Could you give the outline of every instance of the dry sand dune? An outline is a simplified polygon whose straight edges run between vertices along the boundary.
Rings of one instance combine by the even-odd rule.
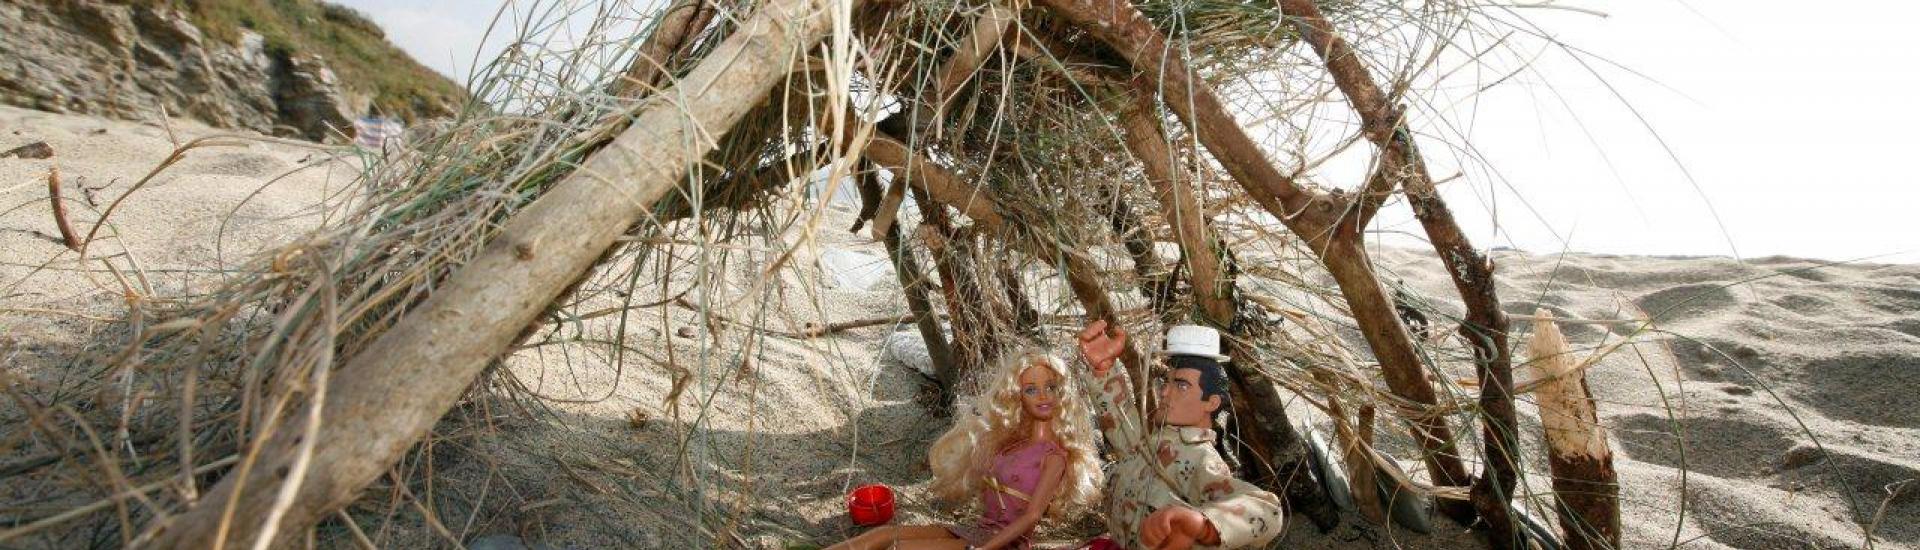
[[[50,113],[0,106],[0,150],[43,141],[55,150],[52,159],[0,159],[0,304],[5,308],[56,308],[107,317],[124,311],[119,281],[99,258],[113,258],[116,268],[128,268],[129,284],[146,284],[160,294],[185,292],[188,280],[210,281],[223,266],[238,266],[262,248],[293,238],[319,223],[323,200],[350,181],[343,164],[318,148],[246,140],[193,151],[172,168],[156,176],[112,214],[84,263],[61,245],[47,199],[49,170],[58,168],[73,228],[84,236],[109,206],[174,150],[166,127]],[[2,322],[8,337],[29,339],[23,349],[32,354],[38,340],[72,341],[80,335],[58,328],[71,325],[72,319],[25,315],[10,311]],[[184,142],[225,133],[195,123],[175,120],[172,138]]]
[[[1608,357],[1588,375],[1616,444],[1630,547],[1747,548],[1861,547],[1864,527],[1878,516],[1879,548],[1920,547],[1920,487],[1888,499],[1888,487],[1920,476],[1920,265],[1830,265],[1795,259],[1667,258],[1496,253],[1509,312],[1612,321],[1563,326],[1574,345],[1595,346],[1636,333],[1648,341]],[[447,439],[430,502],[454,536],[470,544],[489,534],[509,534],[554,547],[805,546],[854,533],[839,504],[851,485],[881,481],[903,489],[902,520],[927,521],[949,517],[918,495],[928,480],[923,452],[947,421],[930,405],[929,380],[886,356],[891,325],[863,328],[820,339],[744,338],[739,328],[704,326],[683,308],[644,309],[625,328],[635,348],[618,364],[601,347],[557,345],[521,350],[493,380],[546,400],[475,399],[454,412],[487,427]],[[172,149],[162,128],[0,107],[0,150],[43,139],[57,150],[53,160],[0,159],[0,354],[16,372],[39,377],[88,340],[96,323],[41,311],[57,309],[110,318],[121,312],[119,282],[96,261],[80,265],[58,244],[44,198],[46,170],[57,164],[77,205],[85,205],[79,187],[99,187],[103,207]],[[323,203],[350,182],[350,163],[301,146],[258,143],[196,152],[132,197],[113,218],[118,237],[97,247],[97,254],[132,253],[158,293],[191,291],[263,247],[293,239],[321,221]],[[834,284],[819,267],[821,254],[876,253],[880,248],[833,218],[814,241],[791,240],[798,252],[774,280],[756,277],[781,255],[767,246],[736,251],[710,274],[674,274],[669,287],[704,277],[711,291],[687,296],[739,319],[764,314],[769,328],[905,314],[890,276],[869,289]],[[1327,536],[1294,524],[1280,545],[1309,548],[1478,547],[1455,527],[1433,537],[1350,525]],[[1451,286],[1429,253],[1386,249],[1379,267],[1455,314]],[[402,515],[377,540],[388,547],[445,544],[415,516]],[[556,327],[557,334],[603,339],[621,326],[614,318]],[[1527,457],[1542,457],[1536,411],[1522,404]],[[1534,502],[1543,499],[1545,464],[1528,463]],[[1097,527],[1089,520],[1051,530],[1055,538],[1079,536]],[[676,376],[665,364],[685,367],[685,389],[669,400]],[[77,226],[98,219],[94,207],[74,206]],[[212,132],[183,122],[176,129],[183,138]],[[263,189],[266,180],[303,166],[313,166]],[[1470,366],[1447,365],[1450,376],[1470,377]],[[601,296],[591,304],[619,304],[616,296]]]
[[[1588,376],[1605,424],[1614,436],[1628,513],[1629,547],[1650,547],[1673,542],[1752,548],[1861,547],[1864,523],[1881,513],[1879,548],[1920,546],[1920,494],[1912,488],[1889,500],[1889,486],[1920,477],[1920,338],[1913,325],[1920,308],[1920,267],[1908,265],[1835,265],[1796,259],[1667,258],[1503,253],[1496,256],[1503,275],[1501,294],[1510,313],[1525,314],[1542,307],[1563,318],[1606,319],[1652,318],[1661,343],[1610,356]],[[1423,254],[1399,253],[1389,262],[1430,296],[1445,296],[1450,284]],[[1639,322],[1563,326],[1575,346],[1633,333]],[[1684,509],[1685,526],[1675,530]]]

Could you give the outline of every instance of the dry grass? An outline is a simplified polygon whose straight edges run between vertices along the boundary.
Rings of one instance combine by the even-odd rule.
[[[237,465],[243,468],[273,430],[302,429],[301,403],[316,399],[336,358],[366,346],[434,292],[437,283],[488,244],[500,225],[622,128],[646,99],[610,97],[611,80],[650,29],[615,23],[636,7],[628,2],[522,2],[518,44],[488,66],[470,92],[496,112],[468,111],[369,163],[353,193],[331,202],[326,225],[290,244],[227,269],[192,294],[164,294],[125,276],[126,316],[88,322],[95,342],[72,353],[72,378],[0,372],[11,404],[0,420],[24,428],[0,442],[9,457],[0,478],[32,480],[0,504],[0,544],[102,546],[131,541]],[[824,319],[817,294],[782,302],[765,282],[733,288],[719,275],[757,258],[762,282],[793,274],[791,240],[834,229],[791,180],[827,167],[844,176],[856,168],[833,162],[881,112],[906,110],[981,7],[970,3],[926,1],[902,4],[883,18],[854,17],[830,43],[846,47],[817,57],[769,102],[724,136],[702,170],[625,238],[515,346],[515,353],[561,355],[572,369],[655,367],[675,374],[670,397],[678,421],[712,413],[700,399],[681,400],[696,371],[739,368],[735,381],[753,380],[742,367],[717,356],[677,357],[673,346],[633,339],[641,317],[665,319],[676,307],[691,310],[710,333],[746,327],[715,347],[753,347],[754,338],[812,339],[871,320]],[[1113,76],[1113,56],[1089,39],[1032,12],[1018,23],[1019,39],[1039,45],[1041,58],[997,52],[915,145],[941,152],[929,161],[962,175],[1023,231],[1064,248],[1092,251],[1133,332],[1146,335],[1187,319],[1192,299],[1184,287],[1156,303],[1124,254],[1105,216],[1116,202],[1130,203],[1155,241],[1172,239],[1105,108],[1101,78]],[[1386,393],[1343,300],[1297,237],[1280,230],[1185,134],[1176,134],[1184,160],[1230,250],[1252,321],[1280,328],[1246,344],[1262,360],[1245,363],[1327,412],[1378,411],[1380,427],[1434,414],[1473,427],[1476,390],[1439,376],[1440,405],[1421,407]],[[1228,97],[1245,122],[1273,131],[1268,154],[1305,174],[1358,142],[1353,121],[1325,118],[1319,106],[1339,98],[1311,53],[1296,45],[1271,4],[1142,2],[1148,14]],[[322,541],[429,540],[456,545],[478,518],[541,509],[483,489],[459,519],[432,510],[438,464],[459,463],[492,484],[496,469],[480,443],[517,419],[552,420],[557,399],[536,394],[509,369],[493,369],[417,449],[337,520],[314,527]],[[1433,106],[1424,85],[1490,55],[1466,37],[1506,36],[1521,26],[1502,8],[1444,1],[1417,11],[1389,2],[1341,2],[1326,7],[1400,98],[1417,110]],[[1026,256],[1003,235],[980,231],[960,242],[977,274],[1013,273],[1030,288],[1057,285],[1051,259]],[[635,488],[679,472],[617,472],[622,466],[583,466],[557,449],[550,464],[596,498],[639,504],[657,491]],[[1422,349],[1431,365],[1471,365],[1470,348],[1450,335],[1460,321],[1435,304],[1413,302],[1436,325]],[[732,545],[740,516],[724,511],[686,517],[687,539]],[[687,53],[700,59],[752,5],[728,3]],[[1053,332],[1079,324],[1079,306],[1061,299],[1035,302]],[[1649,325],[1596,351],[1607,354],[1656,330]],[[635,409],[625,419],[637,431],[662,420]],[[865,123],[836,134],[829,122],[850,112]],[[988,292],[991,308],[1014,309],[1006,292]],[[1124,182],[1117,194],[1100,194],[1087,182]],[[124,257],[104,260],[118,272],[138,272]],[[211,141],[184,144],[167,166]],[[110,241],[97,224],[82,242]],[[811,311],[779,311],[787,303],[814,304]],[[913,214],[899,221],[903,229],[929,220]],[[384,538],[392,530],[420,533],[413,539]],[[1458,497],[1454,489],[1426,488],[1435,495]]]

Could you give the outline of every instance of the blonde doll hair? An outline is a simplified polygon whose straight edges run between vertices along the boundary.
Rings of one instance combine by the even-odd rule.
[[[1038,349],[1012,350],[1001,358],[986,391],[956,409],[954,425],[934,443],[929,452],[929,460],[933,473],[932,492],[940,500],[970,503],[981,490],[993,457],[1007,445],[1025,434],[1027,422],[1020,398],[1020,375],[1033,366],[1052,370],[1061,383],[1053,429],[1067,458],[1065,471],[1047,511],[1047,517],[1061,521],[1088,507],[1097,500],[1105,478],[1095,447],[1096,434],[1087,393],[1083,392],[1080,377],[1068,369],[1060,359]]]

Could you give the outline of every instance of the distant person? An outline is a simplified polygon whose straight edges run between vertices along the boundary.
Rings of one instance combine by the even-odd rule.
[[[1213,417],[1229,405],[1228,380],[1224,371],[1218,332],[1208,327],[1186,325],[1170,327],[1165,350],[1158,353],[1167,357],[1168,373],[1153,378],[1158,403],[1150,424],[1142,422],[1135,408],[1129,375],[1110,368],[1127,343],[1127,334],[1117,327],[1109,331],[1106,321],[1096,321],[1079,334],[1079,346],[1101,394],[1093,401],[1098,423],[1117,461],[1109,473],[1105,509],[1111,542],[1128,549],[1244,548],[1264,546],[1280,533],[1283,521],[1281,504],[1277,496],[1233,477],[1230,468],[1214,448]]]
[[[957,411],[955,425],[934,443],[928,454],[934,476],[931,489],[939,499],[952,501],[978,497],[982,516],[970,525],[882,526],[832,546],[828,550],[931,549],[1025,549],[1030,547],[1032,531],[1045,516],[1065,520],[1086,509],[1096,500],[1104,477],[1095,448],[1096,434],[1091,423],[1093,415],[1071,373],[1058,358],[1035,350],[1010,355],[1002,362],[989,390],[975,399],[970,410]]]

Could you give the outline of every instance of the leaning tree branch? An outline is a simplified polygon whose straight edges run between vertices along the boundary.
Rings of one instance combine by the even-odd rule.
[[[638,97],[658,86],[662,77],[670,73],[677,60],[683,57],[697,34],[709,24],[717,11],[704,0],[677,0],[660,13],[651,33],[635,54],[627,69],[610,90],[615,97]]]
[[[1114,49],[1131,64],[1142,84],[1164,95],[1167,106],[1196,133],[1200,141],[1240,184],[1259,191],[1249,194],[1267,210],[1280,213],[1282,220],[1304,215],[1322,219],[1334,214],[1334,205],[1319,193],[1299,185],[1269,162],[1256,142],[1239,125],[1211,87],[1197,77],[1159,30],[1128,0],[1042,0],[1040,4]],[[1301,236],[1314,240],[1312,235]]]
[[[1492,263],[1473,247],[1438,193],[1429,172],[1406,127],[1404,117],[1370,75],[1353,49],[1339,36],[1312,0],[1280,0],[1280,6],[1292,24],[1317,52],[1355,112],[1362,117],[1363,134],[1380,150],[1382,178],[1376,180],[1389,186],[1398,181],[1406,190],[1412,207],[1461,296],[1468,314],[1459,331],[1473,350],[1481,393],[1478,404],[1483,418],[1484,472],[1471,491],[1475,512],[1489,524],[1489,547],[1500,549],[1511,548],[1517,543],[1508,505],[1517,479],[1514,457],[1517,452],[1511,359],[1508,347],[1508,320],[1497,299]],[[1370,181],[1366,195],[1379,195]]]
[[[266,516],[306,437],[315,437],[310,468],[281,519],[283,541],[348,503],[429,430],[481,373],[546,307],[656,201],[670,191],[715,143],[706,138],[730,128],[788,73],[789,64],[828,32],[827,3],[819,0],[771,0],[678,84],[686,89],[641,110],[631,127],[511,218],[478,256],[452,273],[433,295],[334,372],[324,401],[304,405],[323,408],[326,421],[313,435],[285,428],[261,444],[247,475],[229,474],[184,513],[162,520],[151,533],[152,548],[202,548],[230,541],[251,542],[261,534]]]

